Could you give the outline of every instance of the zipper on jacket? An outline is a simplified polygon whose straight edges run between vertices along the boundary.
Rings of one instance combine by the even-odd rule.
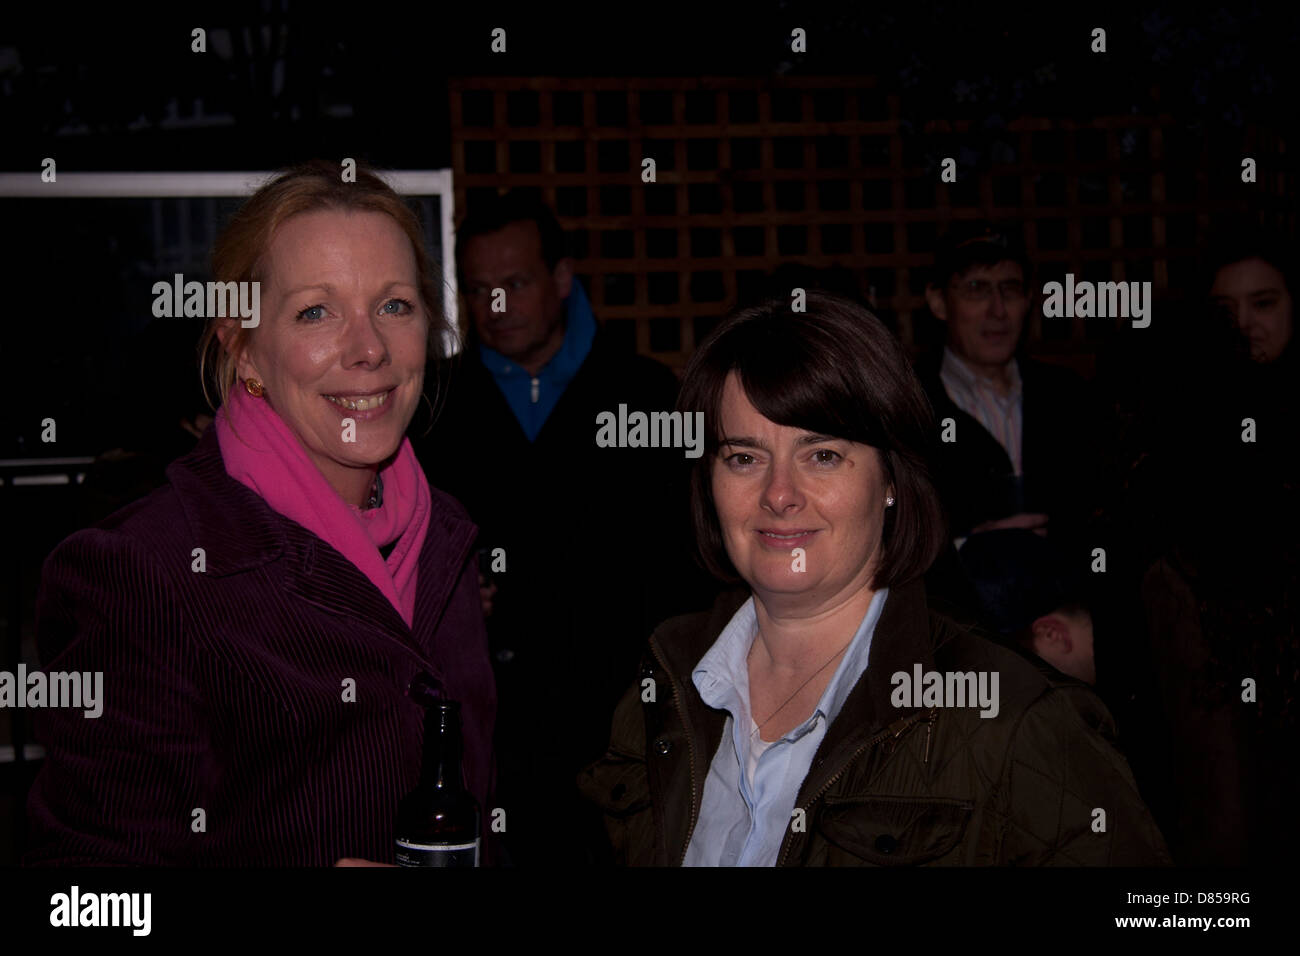
[[[890,725],[883,731],[863,744],[846,760],[841,768],[824,784],[820,790],[807,801],[804,807],[805,811],[811,808],[832,785],[839,779],[858,756],[871,747],[888,739],[897,740],[924,716],[921,711],[916,714],[901,718]],[[793,842],[788,835],[776,864],[778,867],[783,865]],[[931,714],[938,713],[932,709]]]
[[[927,725],[927,730],[925,746],[923,757],[923,765],[927,764],[931,750],[932,734],[936,718],[938,713],[937,708],[932,708],[926,717]]]
[[[697,812],[695,762],[693,743],[693,731],[690,724],[685,699],[677,682],[670,669],[660,656],[656,647],[651,643],[652,653],[667,677],[674,694],[674,699],[686,732],[691,791],[691,810],[688,822],[688,831],[677,867],[683,866],[696,823]]]

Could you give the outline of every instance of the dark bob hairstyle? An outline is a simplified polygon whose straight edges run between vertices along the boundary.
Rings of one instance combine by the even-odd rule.
[[[1280,273],[1294,302],[1300,295],[1300,257],[1292,241],[1278,230],[1247,221],[1232,220],[1218,230],[1201,263],[1205,286],[1204,292],[1207,296],[1220,270],[1227,266],[1250,259],[1261,259]]]
[[[932,409],[900,344],[873,314],[859,304],[827,293],[808,290],[805,312],[793,312],[791,297],[783,297],[733,313],[715,329],[693,355],[684,373],[678,410],[705,413],[705,450],[692,467],[691,504],[698,553],[706,570],[725,582],[741,580],[725,549],[712,492],[712,472],[720,444],[720,410],[725,381],[734,370],[750,403],[771,422],[872,446],[878,450],[897,503],[885,511],[881,558],[872,587],[898,586],[923,575],[945,546],[946,529],[942,509],[927,467],[935,437]]]

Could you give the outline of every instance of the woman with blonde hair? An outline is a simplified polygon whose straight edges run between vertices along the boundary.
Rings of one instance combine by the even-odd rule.
[[[200,364],[220,395],[220,411],[194,451],[168,467],[168,485],[58,545],[45,565],[37,609],[37,640],[43,666],[53,671],[103,672],[103,711],[93,720],[78,710],[44,710],[35,722],[48,756],[28,800],[31,834],[26,862],[41,864],[329,865],[350,856],[390,862],[397,804],[419,781],[424,711],[408,693],[413,681],[463,705],[465,786],[487,808],[495,698],[472,546],[477,530],[457,501],[429,486],[405,435],[424,392],[425,363],[445,326],[418,222],[402,198],[368,170],[343,183],[336,164],[315,161],[278,175],[249,199],[215,243],[212,272],[218,282],[257,283],[259,322],[246,328],[238,317],[208,316]]]

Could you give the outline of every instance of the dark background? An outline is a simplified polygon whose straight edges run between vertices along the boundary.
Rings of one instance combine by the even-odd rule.
[[[865,251],[847,259],[856,285],[913,350],[935,343],[936,329],[919,308],[925,258],[939,229],[923,215],[936,207],[1016,214],[1026,196],[1042,207],[1064,208],[1067,181],[1074,180],[1088,220],[1036,222],[1049,278],[1069,268],[1087,278],[1150,278],[1152,261],[1168,261],[1168,281],[1156,274],[1156,295],[1180,305],[1198,292],[1191,251],[1212,237],[1213,220],[1188,210],[1238,211],[1290,227],[1295,222],[1295,157],[1297,12],[1268,5],[1049,4],[996,7],[957,3],[878,5],[806,3],[583,5],[330,5],[283,2],[193,6],[181,12],[159,4],[53,13],[28,6],[9,11],[0,30],[0,171],[38,174],[43,157],[56,157],[59,171],[270,170],[310,157],[354,157],[384,168],[456,168],[458,218],[466,192],[522,181],[514,152],[492,164],[492,142],[530,131],[500,126],[488,91],[477,93],[475,77],[580,81],[620,77],[753,78],[771,92],[773,119],[800,119],[800,80],[848,75],[872,78],[871,98],[895,132],[852,154],[848,176],[868,165],[893,166],[896,180],[866,180]],[[192,333],[180,322],[149,330],[148,302],[126,277],[170,271],[137,256],[101,200],[81,200],[75,229],[64,212],[45,230],[28,200],[7,204],[0,270],[13,311],[6,335],[11,390],[48,410],[34,416],[25,400],[0,409],[0,455],[39,454],[39,419],[58,411],[64,453],[94,454],[123,444],[131,421],[146,421],[161,379],[175,402],[198,406],[197,378],[152,359]],[[580,252],[594,263],[582,275],[600,316],[620,332],[628,345],[680,369],[693,346],[739,297],[754,290],[765,269],[696,272],[679,300],[671,269],[649,278],[653,307],[632,283],[647,278],[618,269],[606,210],[567,201],[577,190],[546,186]],[[1032,317],[1028,345],[1091,376],[1106,328],[1058,323],[1043,331]],[[828,263],[784,228],[750,264]],[[796,182],[778,183],[774,194],[761,193],[758,218],[793,209],[807,222],[818,221]],[[936,198],[939,163],[945,155],[958,158],[960,182]],[[803,124],[823,164],[822,99]],[[1259,161],[1259,183],[1240,183],[1240,158]],[[790,53],[790,29],[807,30],[809,53]],[[507,54],[490,53],[490,30],[507,28]],[[207,29],[208,53],[190,52],[190,29]],[[1107,29],[1107,53],[1090,53],[1090,31]],[[1117,127],[1124,116],[1161,118],[1154,127]],[[778,167],[800,136],[775,137]],[[1077,128],[1069,155],[1052,125]],[[126,405],[136,410],[106,424],[105,410]],[[1164,201],[1152,194],[1152,172],[1163,176]],[[1152,234],[1152,216],[1161,214],[1166,240]],[[465,110],[453,136],[452,99]],[[743,171],[725,208],[739,205]],[[702,261],[704,245],[675,252]],[[148,355],[146,369],[132,368],[130,355]],[[695,210],[678,207],[677,225]]]
[[[1165,116],[1163,169],[1205,182],[1216,211],[1295,228],[1298,10],[1288,5],[1045,4],[1004,7],[968,3],[527,4],[330,4],[269,2],[190,6],[182,12],[163,5],[10,5],[0,26],[0,171],[39,174],[42,157],[57,157],[59,173],[90,171],[270,170],[312,157],[352,157],[392,169],[466,168],[453,139],[452,96],[472,92],[476,78],[748,77],[776,90],[807,77],[870,76],[880,97],[893,97],[909,175],[936,180],[940,157],[957,154],[962,169],[983,176],[1016,159],[1015,122],[1024,118],[1087,126],[1095,117]],[[0,199],[0,274],[5,296],[3,352],[9,398],[0,414],[0,456],[100,453],[133,444],[165,421],[201,409],[197,376],[185,357],[194,329],[150,326],[140,318],[152,300],[128,293],[135,263],[117,242],[112,219],[85,200],[76,230],[41,228],[39,213]],[[32,606],[41,561],[52,545],[95,515],[73,488],[18,489],[4,487],[6,668],[15,649],[31,662]],[[1132,369],[1133,355],[1159,361],[1159,343],[1177,342],[1176,308],[1200,293],[1191,256],[1178,268],[1172,256],[1149,339],[1138,341],[1115,328],[1050,342],[1031,333],[1030,349],[1094,375],[1102,367]],[[935,336],[920,314],[912,320],[926,239],[881,255],[898,278],[880,312],[917,349]],[[693,336],[653,340],[634,326],[674,312],[602,309],[606,287],[598,282],[597,317],[628,322],[627,345],[680,366]],[[10,860],[21,833],[21,801],[32,766],[0,763],[0,863]],[[1145,278],[1155,240],[1114,243],[1106,236],[1100,261],[1126,263],[1129,279]],[[1119,164],[1142,161],[1150,140],[1118,129],[1102,150]],[[1214,220],[1188,214],[1183,248],[1200,247],[1212,236]],[[733,303],[724,298],[694,314],[694,341]],[[22,712],[0,713],[0,744],[22,737]],[[39,445],[40,421],[48,415],[60,419],[60,449]],[[601,230],[590,209],[561,219],[577,232]],[[1240,156],[1259,160],[1260,184],[1240,183]],[[806,29],[809,53],[790,53],[790,30]],[[508,53],[490,53],[490,30],[506,28]],[[208,53],[191,53],[190,29],[206,28]],[[1090,31],[1107,30],[1107,53],[1090,53]],[[878,280],[855,265],[853,280],[864,293]],[[769,265],[806,259],[766,248]],[[1100,205],[1143,200],[1102,196]]]

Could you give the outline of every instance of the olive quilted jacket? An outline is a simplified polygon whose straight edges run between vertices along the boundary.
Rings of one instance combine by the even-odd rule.
[[[1126,760],[1116,748],[1114,722],[1104,705],[1085,684],[968,632],[929,608],[920,581],[892,589],[874,636],[869,665],[826,734],[801,787],[777,865],[1170,865],[1166,845],[1139,793]],[[704,704],[690,678],[693,669],[749,594],[740,588],[720,595],[712,610],[667,620],[652,636],[637,680],[617,706],[607,755],[579,775],[582,793],[601,808],[616,861],[629,865],[681,865],[700,811],[707,770],[722,740],[726,713]],[[918,662],[925,672],[998,672],[1000,706],[995,717],[981,717],[979,707],[893,706],[891,676],[900,670],[912,674]]]

